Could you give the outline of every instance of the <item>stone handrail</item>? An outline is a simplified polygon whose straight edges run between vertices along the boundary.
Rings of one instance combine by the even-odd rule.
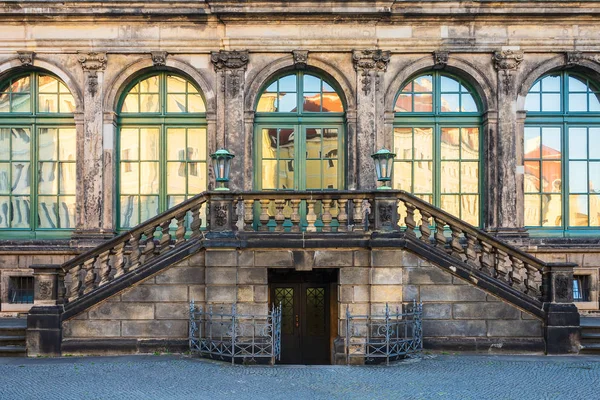
[[[163,213],[148,220],[126,232],[64,263],[59,270],[57,299],[64,304],[71,303],[86,294],[146,264],[155,257],[181,245],[188,240],[200,237],[202,223],[201,210],[208,199],[208,194],[204,192],[178,205]],[[171,227],[175,220],[176,228],[172,236]],[[186,218],[189,214],[191,222],[187,227]],[[160,237],[155,240],[155,233]]]

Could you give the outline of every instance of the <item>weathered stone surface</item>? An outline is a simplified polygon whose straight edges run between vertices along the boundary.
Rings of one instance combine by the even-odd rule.
[[[488,323],[488,336],[500,336],[523,337],[542,336],[542,322],[538,320],[513,320],[509,321],[495,320],[490,320]]]
[[[119,303],[103,303],[98,306],[92,307],[89,311],[89,319],[117,320],[154,319],[154,305],[149,303],[131,303],[121,302]]]
[[[467,285],[468,283],[464,280],[458,277],[454,276],[452,276],[452,283],[455,285]]]
[[[70,320],[63,323],[63,336],[73,338],[91,338],[112,337],[116,337],[120,335],[120,330],[121,328],[120,321],[90,320]]]
[[[348,309],[352,315],[368,315],[371,306],[367,303],[339,303],[338,315],[340,319],[346,319],[346,313]]]
[[[344,267],[349,267],[353,265],[353,253],[346,251],[339,251],[319,250],[315,251],[314,258],[314,263],[315,267],[331,267],[335,268]]]
[[[339,296],[338,301],[346,303],[350,303],[354,301],[354,287],[350,285],[340,285]]]
[[[356,267],[369,267],[370,265],[371,256],[369,251],[365,250],[357,250],[353,252],[354,257],[353,261],[353,265]]]
[[[257,302],[267,302],[268,300],[268,285],[254,285],[254,301]]]
[[[266,303],[237,303],[237,312],[240,314],[249,315],[262,316],[266,316],[268,313],[269,305]]]
[[[399,250],[372,250],[371,257],[371,265],[374,267],[400,267],[406,265],[404,262],[405,258],[405,251]]]
[[[386,302],[390,303],[402,301],[402,285],[378,285],[376,286],[371,286],[371,302]]]
[[[202,302],[205,300],[205,286],[203,285],[192,285],[194,286],[189,286],[189,301]]]
[[[491,302],[489,303],[461,303],[453,305],[453,315],[455,319],[518,319],[520,316],[520,310],[503,302]]]
[[[181,285],[166,285],[162,286],[140,285],[122,294],[122,301],[127,302],[157,302],[188,301],[188,287]]]
[[[252,302],[254,297],[254,295],[253,286],[247,286],[243,285],[245,286],[238,286],[237,291],[237,301],[240,302]]]
[[[189,316],[189,303],[185,302],[180,303],[157,303],[155,306],[155,313],[156,319],[184,320],[188,320]]]
[[[154,320],[150,321],[122,321],[122,336],[125,337],[150,338],[161,338],[165,337],[176,338],[183,338],[188,336],[188,321],[182,320]]]
[[[369,269],[363,268],[348,267],[340,269],[339,275],[340,283],[343,285],[348,284],[369,284]]]
[[[237,281],[237,268],[227,268],[207,267],[206,270],[206,284],[212,285],[231,284],[235,284]]]
[[[424,303],[423,306],[423,319],[452,319],[452,304],[444,303]]]
[[[414,301],[412,300],[420,301],[419,298],[419,286],[413,285],[406,285],[406,283],[403,287],[403,301],[407,302]]]
[[[474,287],[459,285],[461,286],[447,285],[423,285],[420,289],[420,295],[421,301],[426,302],[455,301],[485,301],[486,297],[486,293]]]
[[[410,267],[406,268],[403,268],[404,272],[404,283],[407,284],[421,285],[436,284],[447,284],[452,283],[452,275],[444,271],[437,267]]]
[[[237,290],[236,286],[206,286],[206,301],[212,303],[219,303],[221,302],[226,303],[234,303],[236,300]]]
[[[238,284],[268,284],[268,272],[267,268],[238,268]]]
[[[254,265],[257,267],[294,267],[293,259],[293,255],[291,251],[255,251],[254,256]]]
[[[210,251],[206,251],[205,256],[205,265],[208,267],[235,267],[237,264],[237,250],[212,250]]]
[[[254,251],[252,250],[243,250],[239,252],[238,257],[238,266],[241,267],[254,267]]]
[[[205,251],[200,251],[190,256],[187,260],[187,265],[191,267],[200,267],[205,266]]]
[[[426,337],[450,337],[454,336],[471,337],[486,336],[487,332],[486,321],[480,320],[463,320],[459,321],[449,320],[424,320],[422,325],[423,327],[423,335]]]
[[[368,302],[370,298],[370,287],[367,285],[354,285],[354,293],[353,297],[355,302]]]
[[[157,284],[203,284],[205,277],[205,267],[173,267],[157,275],[155,278]]]
[[[375,268],[371,270],[371,283],[375,285],[382,284],[402,284],[403,268]]]

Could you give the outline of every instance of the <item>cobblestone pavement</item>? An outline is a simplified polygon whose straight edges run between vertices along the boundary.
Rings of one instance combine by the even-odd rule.
[[[182,356],[147,356],[66,358],[52,359],[0,358],[0,399],[161,399],[335,399],[591,399],[600,397],[600,357],[585,356],[573,357],[449,355],[428,356],[424,359],[398,363],[389,367],[381,366],[233,366],[223,363]]]

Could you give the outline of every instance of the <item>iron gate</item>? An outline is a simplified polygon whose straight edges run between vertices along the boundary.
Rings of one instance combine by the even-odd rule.
[[[273,305],[267,315],[256,315],[238,314],[236,304],[231,305],[231,313],[227,312],[224,307],[220,307],[215,311],[211,305],[206,310],[201,306],[196,306],[192,300],[190,307],[189,344],[191,353],[197,353],[202,356],[235,362],[239,359],[244,363],[266,360],[273,364],[280,359],[281,347],[281,304],[277,306]]]
[[[367,362],[385,361],[387,365],[391,361],[402,358],[407,355],[422,352],[422,328],[421,324],[422,310],[422,303],[413,302],[412,305],[405,305],[405,310],[403,314],[398,306],[393,312],[386,303],[384,314],[366,315],[352,315],[348,306],[346,312],[346,361],[349,365],[352,357],[363,358]]]

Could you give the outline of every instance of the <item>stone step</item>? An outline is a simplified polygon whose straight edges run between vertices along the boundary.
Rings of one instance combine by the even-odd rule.
[[[25,346],[26,340],[26,336],[24,335],[0,335],[0,346],[13,345],[21,345]]]
[[[0,357],[25,357],[27,356],[26,347],[24,346],[13,345],[10,345],[6,346],[0,346]]]
[[[582,317],[580,320],[580,324],[582,328],[599,328],[600,330],[600,318],[594,317]]]

